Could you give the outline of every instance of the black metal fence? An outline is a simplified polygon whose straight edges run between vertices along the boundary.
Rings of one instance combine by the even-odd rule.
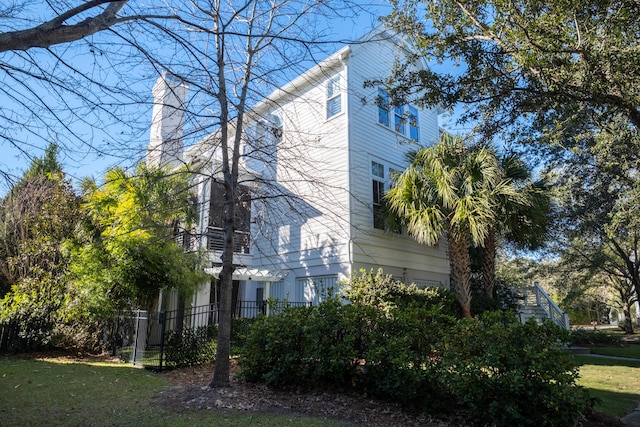
[[[169,333],[219,324],[219,311],[217,303],[205,305],[174,310],[150,313],[144,310],[121,312],[114,316],[112,326],[108,332],[112,353],[135,365],[160,370],[166,367],[165,354],[166,339]],[[232,313],[233,318],[256,318],[259,314],[272,315],[276,314],[285,306],[310,306],[310,302],[299,302],[277,301],[269,303],[265,301],[238,301]]]
[[[0,352],[6,352],[10,350],[12,346],[19,340],[19,328],[16,322],[9,321],[4,323],[0,323]]]

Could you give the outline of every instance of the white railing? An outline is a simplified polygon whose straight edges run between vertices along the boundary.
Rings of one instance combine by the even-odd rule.
[[[568,315],[564,312],[558,306],[537,282],[534,285],[521,288],[522,296],[523,306],[528,307],[538,307],[542,309],[550,320],[567,330],[570,330]]]

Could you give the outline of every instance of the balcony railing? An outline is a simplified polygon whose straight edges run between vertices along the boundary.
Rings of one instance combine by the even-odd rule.
[[[207,240],[207,246],[208,250],[222,251],[224,248],[224,230],[219,227],[209,226],[206,234]],[[248,232],[236,231],[234,234],[234,245],[233,252],[241,254],[250,254],[250,235]]]

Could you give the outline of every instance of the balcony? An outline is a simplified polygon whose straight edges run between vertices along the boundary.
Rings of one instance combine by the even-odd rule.
[[[221,227],[209,226],[206,233],[207,243],[207,247],[209,251],[222,251],[224,248],[224,231]],[[250,235],[248,232],[236,231],[234,234],[234,245],[233,252],[239,254],[250,254]]]

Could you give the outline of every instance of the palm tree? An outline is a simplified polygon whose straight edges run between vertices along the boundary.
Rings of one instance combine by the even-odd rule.
[[[483,290],[487,297],[492,298],[495,280],[495,264],[498,238],[502,238],[521,249],[535,250],[543,245],[547,235],[547,226],[549,218],[550,200],[548,189],[544,181],[533,181],[530,169],[516,153],[508,153],[499,159],[503,180],[517,191],[520,197],[516,198],[497,193],[494,205],[495,221],[490,224],[487,235],[480,248],[480,258]]]
[[[436,146],[421,149],[413,154],[410,166],[401,174],[386,196],[390,208],[405,224],[409,233],[420,243],[434,246],[445,234],[448,240],[452,284],[458,295],[463,317],[471,317],[470,260],[468,248],[470,244],[482,246],[496,217],[495,202],[498,198],[519,199],[518,195],[513,186],[505,179],[494,151],[485,147],[470,150],[460,138],[445,134]]]

